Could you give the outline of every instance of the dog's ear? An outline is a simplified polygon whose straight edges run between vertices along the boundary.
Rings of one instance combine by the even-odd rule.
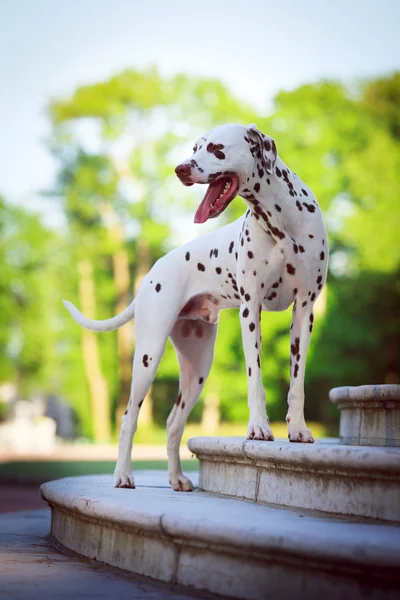
[[[258,130],[255,124],[250,124],[247,128],[247,135],[250,141],[250,152],[257,158],[260,167],[265,169],[267,173],[271,174],[274,168],[277,156],[277,151],[275,143],[273,139],[265,135]]]

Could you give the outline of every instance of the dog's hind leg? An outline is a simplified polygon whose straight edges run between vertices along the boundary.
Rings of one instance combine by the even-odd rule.
[[[171,336],[171,340],[176,349],[180,366],[180,377],[179,394],[167,421],[168,435],[168,441],[167,445],[169,478],[173,489],[177,491],[193,491],[192,483],[182,472],[179,451],[180,444],[185,424],[189,415],[201,392],[212,365],[217,328],[217,324],[208,323],[198,320],[180,320],[175,324]]]
[[[133,365],[132,382],[129,402],[122,420],[119,439],[118,457],[114,473],[114,487],[135,488],[134,481],[131,471],[131,454],[133,437],[136,431],[139,412],[146,395],[154,379],[156,371],[164,351],[165,345],[177,315],[173,313],[169,314],[166,308],[165,312],[152,310],[152,302],[147,300],[147,307],[144,302],[137,305],[135,327],[137,340]]]

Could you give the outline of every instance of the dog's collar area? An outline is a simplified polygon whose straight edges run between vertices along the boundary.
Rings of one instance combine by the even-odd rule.
[[[225,210],[228,205],[234,198],[237,194],[239,189],[239,177],[234,173],[222,176],[210,183],[203,200],[197,210],[194,219],[194,223],[204,223],[210,218],[215,218]]]

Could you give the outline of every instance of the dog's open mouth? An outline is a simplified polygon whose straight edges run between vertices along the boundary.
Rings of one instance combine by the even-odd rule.
[[[239,180],[236,174],[233,173],[219,178],[210,184],[203,200],[197,210],[194,219],[194,223],[204,223],[210,218],[214,218],[221,214],[237,194],[239,187]]]

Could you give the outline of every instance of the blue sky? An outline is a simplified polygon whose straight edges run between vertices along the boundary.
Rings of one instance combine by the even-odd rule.
[[[302,83],[323,78],[337,78],[345,81],[387,73],[400,68],[400,45],[399,40],[400,0],[337,0],[330,2],[323,0],[225,0],[173,1],[141,0],[0,0],[0,193],[15,201],[30,205],[39,190],[50,186],[54,173],[54,165],[45,148],[44,141],[49,130],[45,110],[50,99],[70,94],[78,85],[106,78],[127,67],[157,66],[165,75],[181,72],[220,77],[238,95],[266,112],[271,98],[280,88],[291,89]]]

